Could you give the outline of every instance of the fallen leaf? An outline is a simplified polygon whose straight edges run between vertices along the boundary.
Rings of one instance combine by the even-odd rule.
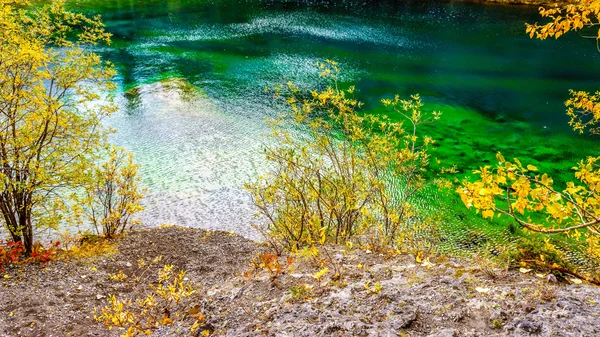
[[[540,278],[544,278],[547,276],[544,274],[535,274],[536,277]]]
[[[8,314],[9,317],[13,317],[14,316],[14,312],[12,312]]]
[[[582,284],[583,281],[579,279],[575,278],[571,278],[570,281],[575,284]]]
[[[4,277],[5,279],[9,279],[10,277],[10,275],[9,274],[5,274]]]
[[[189,314],[192,315],[194,315],[200,312],[200,306],[198,305],[193,306],[189,311]]]
[[[475,288],[476,291],[480,293],[489,293],[490,291],[490,289],[488,288],[479,287]]]
[[[519,272],[523,273],[525,273],[523,274],[528,273],[532,271],[532,269],[529,269],[522,267],[520,269],[519,267]]]
[[[166,325],[174,323],[173,322],[173,320],[169,318],[169,317],[165,315],[162,320],[162,325]]]
[[[591,299],[587,299],[588,302],[594,305],[598,303],[597,302]]]

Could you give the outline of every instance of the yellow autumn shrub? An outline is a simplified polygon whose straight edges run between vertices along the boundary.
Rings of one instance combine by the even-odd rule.
[[[411,202],[417,192],[429,183],[423,176],[429,162],[428,149],[434,140],[417,132],[419,125],[437,120],[440,113],[423,113],[421,100],[418,94],[405,101],[397,97],[382,102],[399,116],[401,121],[394,121],[387,116],[362,114],[358,112],[362,104],[353,97],[354,87],[340,89],[337,80],[339,70],[336,63],[330,60],[316,65],[329,83],[323,90],[302,91],[290,82],[285,89],[276,89],[275,96],[284,95],[290,108],[288,113],[270,121],[272,132],[265,148],[266,157],[273,169],[253,183],[247,185],[262,218],[266,220],[270,235],[292,250],[318,243],[332,242],[337,243],[365,235],[374,236],[385,242],[391,243],[407,219],[415,218],[415,210]]]
[[[127,229],[140,223],[132,215],[144,209],[140,202],[143,195],[139,183],[141,179],[138,175],[139,165],[133,163],[133,156],[122,148],[112,146],[108,153],[108,157],[105,162],[93,168],[90,173],[91,178],[86,186],[82,195],[75,198],[76,202],[73,206],[76,220],[80,223],[91,223],[95,229],[97,234],[111,238]]]
[[[197,287],[188,281],[183,270],[176,272],[174,265],[165,265],[158,273],[158,277],[156,281],[148,285],[144,295],[139,298],[120,298],[115,295],[109,295],[107,299],[107,305],[95,309],[94,319],[102,323],[110,329],[116,328],[123,332],[120,336],[129,337],[144,335],[151,335],[154,331],[162,326],[171,325],[177,323],[187,327],[189,335],[196,335],[200,332],[208,337],[208,330],[203,329],[206,317],[200,310],[200,300]],[[128,277],[116,276],[111,276],[111,280],[119,282]]]
[[[503,215],[511,217],[526,231],[534,233],[564,235],[567,241],[576,248],[583,242],[584,252],[591,260],[600,261],[600,168],[598,164],[600,157],[591,156],[578,162],[573,168],[575,178],[558,188],[551,177],[544,173],[540,173],[535,166],[523,164],[516,158],[512,161],[507,160],[498,152],[498,165],[494,167],[486,166],[474,171],[477,180],[465,180],[457,190],[466,206],[474,209],[485,218]],[[551,19],[547,24],[527,24],[526,31],[531,38],[546,39],[550,37],[558,38],[571,31],[577,31],[584,37],[600,41],[600,0],[583,0],[578,3],[549,8],[540,7],[540,16]],[[600,92],[592,93],[570,90],[571,97],[565,103],[570,126],[581,134],[587,130],[591,133],[599,134],[600,130],[597,126],[600,121]],[[546,236],[543,241],[547,251],[559,253]],[[543,254],[534,254],[534,262],[546,266]],[[575,273],[571,268],[554,264],[550,268]],[[581,275],[592,281],[587,275]]]
[[[499,163],[494,169],[487,165],[473,172],[479,177],[477,181],[465,181],[457,190],[466,206],[474,209],[487,219],[503,214],[514,218],[518,224],[529,231],[546,234],[564,233],[567,237],[586,241],[588,254],[600,258],[600,195],[598,189],[600,185],[600,169],[596,164],[600,157],[591,157],[581,161],[573,168],[575,180],[569,182],[562,188],[556,188],[552,178],[544,173],[539,173],[535,166],[522,164],[516,157],[513,162],[505,160],[499,152],[497,156]]]

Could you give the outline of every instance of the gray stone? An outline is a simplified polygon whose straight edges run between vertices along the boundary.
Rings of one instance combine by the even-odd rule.
[[[540,332],[542,328],[542,323],[527,321],[524,320],[517,323],[516,327],[519,329],[529,333],[536,333]]]
[[[458,331],[454,329],[448,328],[450,329],[443,329],[428,335],[426,336],[429,337],[458,337],[459,335]]]

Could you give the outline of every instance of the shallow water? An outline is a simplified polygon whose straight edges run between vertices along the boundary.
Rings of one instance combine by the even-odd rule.
[[[446,163],[455,163],[466,172],[483,162],[493,160],[496,151],[520,157],[556,174],[572,166],[573,160],[595,152],[595,142],[569,132],[563,104],[569,88],[593,90],[600,73],[600,60],[593,41],[567,36],[557,41],[534,41],[525,36],[523,23],[539,21],[535,8],[434,1],[299,1],[224,0],[150,1],[69,1],[74,8],[92,13],[101,13],[113,38],[113,45],[99,50],[104,57],[117,65],[122,92],[137,88],[120,98],[121,110],[110,122],[119,132],[112,141],[128,148],[142,165],[142,177],[148,192],[142,219],[146,225],[175,223],[206,228],[231,230],[254,238],[256,233],[248,226],[252,213],[248,197],[240,186],[265,168],[260,153],[261,135],[265,130],[263,119],[278,109],[264,89],[291,80],[308,87],[319,84],[313,64],[316,60],[328,58],[339,62],[343,71],[342,81],[357,84],[359,98],[367,103],[366,109],[383,114],[379,100],[397,93],[403,96],[419,92],[430,107],[442,110],[445,114],[441,123],[426,130],[441,142],[436,157]],[[199,88],[191,96],[185,94],[189,84]],[[157,82],[169,78],[180,78],[174,83]]]

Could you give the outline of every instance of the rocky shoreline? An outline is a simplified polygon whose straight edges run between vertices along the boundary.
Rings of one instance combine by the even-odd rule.
[[[197,300],[205,318],[205,327],[210,336],[529,336],[600,336],[600,288],[566,277],[566,283],[535,271],[524,270],[508,271],[485,267],[462,260],[437,257],[417,261],[410,255],[382,254],[365,250],[333,246],[327,248],[326,272],[318,276],[323,267],[310,258],[279,258],[281,269],[276,275],[256,262],[257,256],[268,251],[267,247],[227,232],[214,232],[176,227],[167,227],[142,230],[129,233],[115,243],[118,252],[102,257],[70,261],[56,261],[45,265],[11,265],[0,280],[0,336],[119,336],[125,332],[117,327],[110,330],[93,319],[95,309],[105,304],[110,294],[132,299],[139,298],[136,275],[140,261],[161,258],[161,264],[170,264],[187,271],[186,278],[200,289]],[[158,336],[190,336],[189,329],[178,324],[168,324],[153,332]],[[110,276],[120,272],[130,277],[115,282]]]

